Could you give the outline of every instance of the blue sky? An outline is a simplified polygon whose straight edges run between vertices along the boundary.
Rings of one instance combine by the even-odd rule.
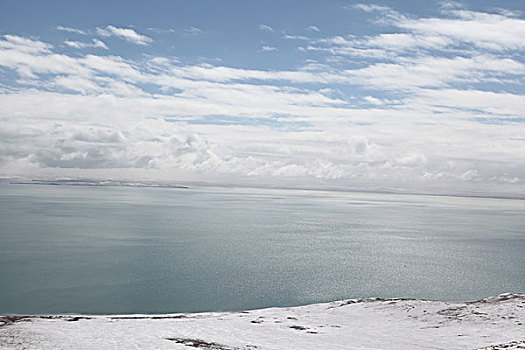
[[[3,1],[0,5],[0,171],[5,176],[92,177],[289,186],[408,190],[431,192],[506,193],[525,193],[524,61],[525,37],[524,3],[520,1],[379,1],[291,1],[269,2],[241,1],[155,1],[142,3],[90,1]]]

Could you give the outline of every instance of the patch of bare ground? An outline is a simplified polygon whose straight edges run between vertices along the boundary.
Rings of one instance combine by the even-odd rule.
[[[242,348],[237,347],[233,347],[221,344],[214,342],[208,342],[200,339],[180,338],[165,338],[170,341],[190,347],[213,350],[239,350],[246,349],[244,350],[253,349],[257,349],[258,347],[254,345],[248,345]]]
[[[177,319],[190,318],[189,316],[185,315],[166,315],[164,316],[116,316],[110,317],[110,319],[115,320],[131,320],[150,319],[154,320],[165,319]]]
[[[361,303],[380,302],[387,302],[391,304],[398,303],[396,302],[403,301],[411,301],[416,299],[404,298],[379,298],[375,297],[377,298],[367,298],[351,299],[342,301],[339,305],[333,305],[328,307],[327,309],[331,309],[348,305]]]
[[[0,316],[0,327],[3,327],[11,325],[18,322],[31,322],[32,319],[52,319],[63,318],[63,316]]]
[[[506,343],[491,345],[490,346],[478,349],[479,350],[503,350],[501,349],[510,350],[520,350],[525,349],[525,340],[521,340],[523,341],[513,341]]]

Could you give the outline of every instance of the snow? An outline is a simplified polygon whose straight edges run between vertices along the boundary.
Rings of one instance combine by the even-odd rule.
[[[525,294],[513,294],[507,293],[477,301],[460,303],[399,299],[354,299],[286,308],[272,308],[239,312],[201,313],[197,314],[74,316],[69,315],[55,316],[0,317],[0,348],[5,349],[121,349],[144,348],[167,349],[284,349],[517,349],[525,349]]]

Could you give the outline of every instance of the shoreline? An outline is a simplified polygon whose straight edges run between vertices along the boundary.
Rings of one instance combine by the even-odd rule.
[[[377,297],[367,297],[349,298],[296,305],[286,306],[271,306],[259,308],[236,310],[216,310],[200,311],[156,313],[107,313],[109,314],[68,312],[62,313],[54,313],[32,314],[14,313],[0,314],[0,323],[5,318],[40,318],[44,319],[49,318],[86,317],[117,317],[121,318],[130,317],[141,317],[168,318],[179,315],[191,315],[221,313],[238,313],[256,311],[261,311],[271,309],[284,309],[297,308],[315,305],[321,305],[341,302],[346,303],[390,302],[407,301],[432,302],[451,304],[471,304],[482,303],[499,302],[521,297],[525,298],[525,293],[520,293],[506,292],[497,295],[479,299],[465,301],[430,299],[425,299],[398,297],[391,297],[387,298]]]
[[[331,302],[292,307],[262,309],[245,311],[166,314],[102,315],[78,315],[6,316],[0,318],[0,347],[7,349],[38,348],[43,349],[92,348],[109,349],[138,347],[180,349],[189,349],[193,348],[227,350],[234,349],[396,349],[525,349],[525,293],[505,293],[497,296],[466,302],[449,302],[396,298],[379,298],[349,299]]]
[[[44,185],[65,186],[106,187],[129,187],[142,188],[189,189],[202,187],[207,188],[238,189],[270,190],[300,191],[333,193],[395,195],[466,198],[514,200],[525,200],[525,192],[517,195],[513,192],[509,193],[503,192],[491,192],[483,193],[469,192],[465,193],[457,192],[435,191],[410,191],[406,189],[401,189],[379,188],[374,187],[368,188],[342,187],[308,187],[249,185],[221,183],[215,183],[184,181],[178,182],[155,180],[136,181],[113,179],[88,179],[84,178],[64,179],[48,179],[12,177],[0,177],[0,181],[4,181],[12,185]]]

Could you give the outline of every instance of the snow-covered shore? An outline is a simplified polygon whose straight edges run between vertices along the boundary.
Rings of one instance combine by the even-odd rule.
[[[477,301],[460,303],[398,299],[355,299],[287,308],[273,308],[240,312],[152,315],[96,316],[54,316],[0,317],[0,348],[5,349],[118,349],[144,348],[159,349],[316,349],[525,349],[525,294],[513,294],[507,293]]]

